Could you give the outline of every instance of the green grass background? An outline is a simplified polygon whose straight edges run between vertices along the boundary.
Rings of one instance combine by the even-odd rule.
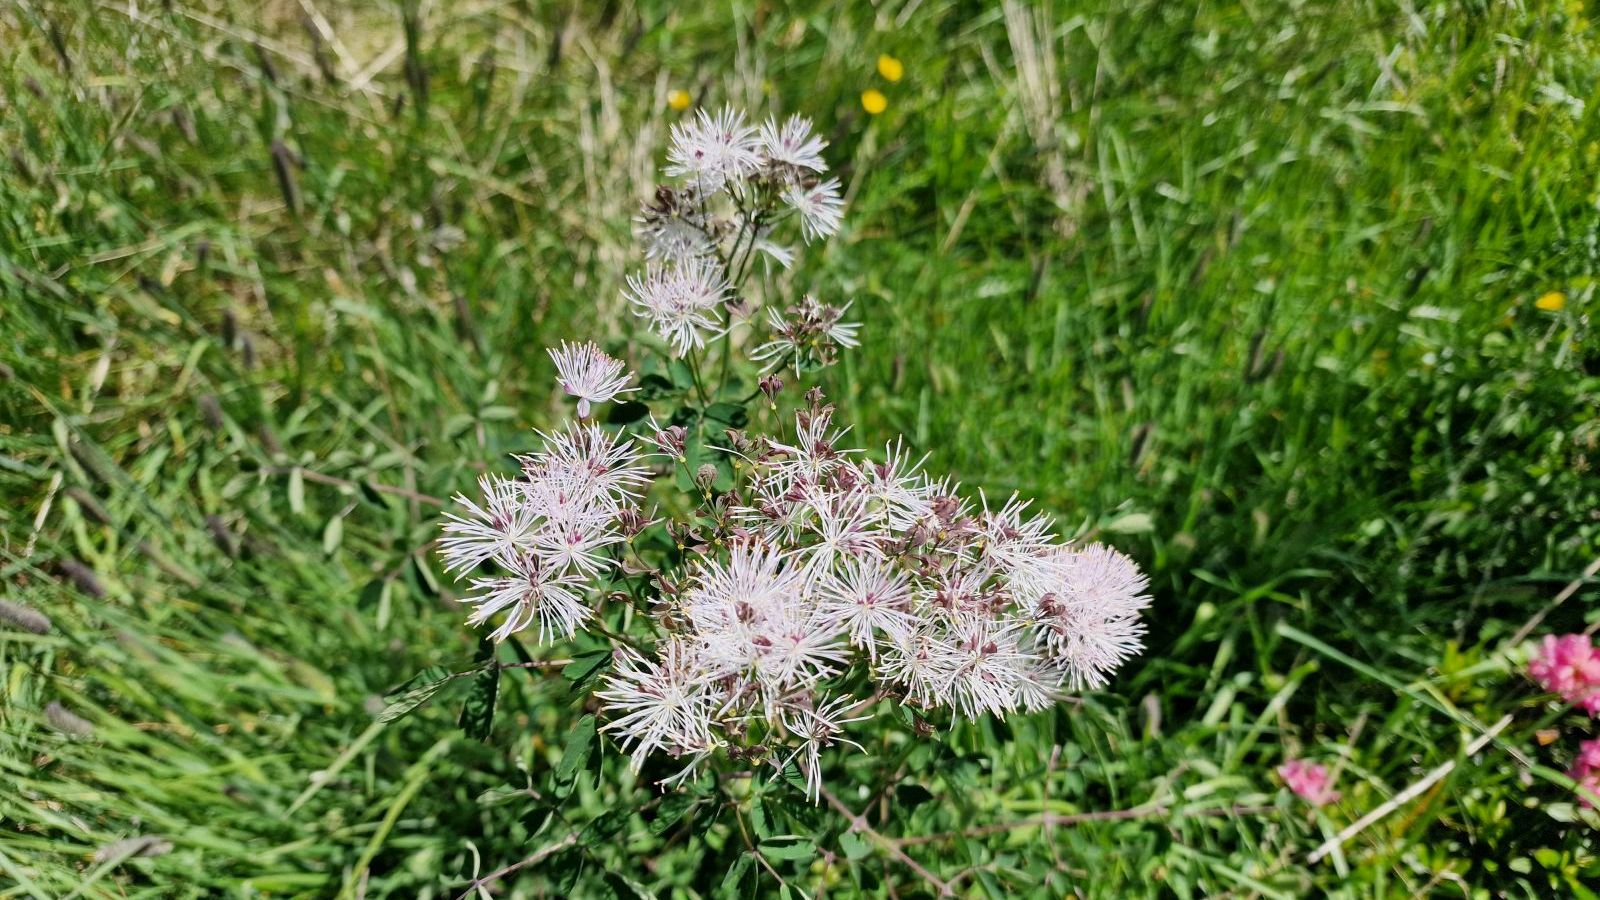
[[[585,335],[618,342],[636,327],[618,293],[635,261],[627,219],[650,185],[674,113],[666,94],[815,119],[851,201],[844,232],[777,282],[778,291],[853,300],[865,344],[824,380],[864,444],[905,437],[972,488],[1031,495],[1072,534],[1098,533],[1149,567],[1156,597],[1149,651],[1108,691],[1057,713],[955,730],[937,767],[890,772],[893,758],[839,759],[828,777],[842,795],[898,777],[905,833],[934,834],[1034,815],[1161,806],[1161,814],[978,836],[907,850],[975,896],[1594,896],[1596,840],[1559,775],[1588,724],[1530,693],[1511,636],[1600,554],[1600,359],[1592,324],[1600,259],[1600,62],[1590,2],[1151,1],[998,5],[954,0],[676,3],[45,2],[17,0],[0,11],[0,564],[5,598],[48,614],[49,634],[0,629],[0,897],[334,896],[456,897],[470,879],[548,844],[518,802],[557,762],[578,701],[558,676],[508,679],[491,741],[465,739],[448,697],[393,725],[374,724],[379,695],[428,664],[465,668],[476,646],[430,553],[438,498],[465,488],[557,416],[544,344]],[[742,881],[742,893],[918,895],[915,874],[883,854],[841,851],[845,821],[821,807],[803,824],[822,835],[816,855]],[[638,816],[562,863],[614,870],[659,896],[704,896],[722,880]],[[573,826],[650,798],[609,749],[600,776],[566,800],[558,819]],[[1334,765],[1343,800],[1314,814],[1282,791],[1270,770],[1290,754]],[[1315,866],[1304,854],[1339,828],[1451,759],[1452,774]],[[1600,591],[1583,580],[1535,633],[1588,628]],[[501,885],[523,897],[559,892],[559,872],[535,864]],[[1480,755],[1462,757],[1463,743],[1508,713],[1514,723]],[[171,852],[123,859],[114,840],[161,835]],[[89,720],[92,736],[64,734],[51,702]],[[726,841],[730,820],[705,810],[690,825]],[[885,52],[906,65],[896,84],[874,71]],[[858,97],[880,88],[888,110],[869,117]]]

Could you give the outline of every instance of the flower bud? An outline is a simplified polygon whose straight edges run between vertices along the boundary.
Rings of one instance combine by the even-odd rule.
[[[617,523],[619,531],[626,537],[633,537],[654,522],[637,509],[629,507],[619,510],[617,514]]]
[[[657,430],[651,440],[662,452],[680,460],[684,459],[687,432],[684,427],[675,425]]]
[[[755,444],[742,429],[725,429],[725,436],[731,449],[736,453],[742,456],[750,456],[755,450]]]
[[[785,385],[783,381],[777,374],[770,374],[760,379],[758,385],[759,389],[767,398],[771,407],[776,409],[775,398]]]
[[[718,474],[715,465],[708,463],[704,463],[697,468],[694,477],[696,484],[703,489],[708,489],[715,480]]]

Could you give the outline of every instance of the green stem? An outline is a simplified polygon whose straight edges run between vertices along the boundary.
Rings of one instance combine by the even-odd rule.
[[[750,271],[750,265],[755,249],[754,245],[759,231],[760,212],[756,211],[747,217],[736,238],[733,251],[730,255],[730,262],[737,261],[738,271],[731,282],[736,291],[741,289]],[[739,249],[747,232],[749,236],[748,244],[745,248],[743,257],[739,258]]]
[[[700,377],[700,368],[698,356],[691,346],[687,356],[690,366],[692,383],[703,407],[708,406],[709,402]],[[703,418],[704,412],[702,407],[701,418]]]
[[[720,349],[722,356],[716,391],[716,395],[720,398],[727,383],[731,356],[731,327],[722,336]]]

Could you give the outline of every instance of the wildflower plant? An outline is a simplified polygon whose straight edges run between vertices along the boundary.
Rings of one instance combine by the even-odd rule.
[[[1292,759],[1286,761],[1277,768],[1277,772],[1284,783],[1293,793],[1313,806],[1320,806],[1339,801],[1340,792],[1332,788],[1332,779],[1325,765],[1300,759]]]
[[[818,801],[832,754],[865,751],[851,729],[898,706],[905,722],[933,731],[938,723],[1041,711],[1077,691],[1099,688],[1141,648],[1147,579],[1129,558],[1105,545],[1064,542],[1026,498],[965,491],[896,440],[874,454],[853,445],[836,409],[818,386],[800,393],[784,380],[805,381],[858,343],[858,327],[845,319],[849,303],[813,296],[782,302],[753,273],[792,266],[804,245],[830,239],[841,226],[844,202],[822,156],[826,145],[802,117],[753,125],[738,111],[694,115],[672,131],[666,175],[634,222],[644,264],[626,280],[624,299],[649,333],[615,358],[590,341],[551,348],[560,390],[576,400],[575,420],[538,436],[538,449],[518,457],[515,477],[486,476],[446,519],[439,548],[447,569],[465,583],[469,624],[485,628],[493,641],[564,645],[581,631],[602,637],[606,650],[574,659],[575,681],[591,690],[600,725],[640,771],[651,765],[667,786],[729,768],[769,772]]]
[[[1575,633],[1562,635],[1544,635],[1528,661],[1528,676],[1543,689],[1577,711],[1592,717],[1600,717],[1600,652],[1588,634]],[[1576,784],[1580,805],[1586,809],[1594,809],[1600,796],[1600,738],[1581,741],[1568,775]]]

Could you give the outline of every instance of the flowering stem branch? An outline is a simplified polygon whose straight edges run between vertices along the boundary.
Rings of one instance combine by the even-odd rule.
[[[678,188],[662,184],[635,224],[650,258],[643,276],[627,278],[626,299],[667,348],[673,425],[638,425],[639,402],[630,402],[624,428],[613,432],[590,417],[594,406],[642,389],[650,401],[658,394],[592,341],[550,349],[562,391],[579,399],[579,421],[546,435],[515,478],[483,480],[484,501],[447,518],[439,543],[447,572],[466,574],[492,561],[497,577],[471,579],[474,624],[501,617],[496,641],[537,625],[540,640],[585,628],[612,643],[611,670],[597,676],[587,707],[609,718],[605,731],[639,763],[655,751],[691,762],[664,784],[680,783],[713,753],[722,765],[773,769],[847,818],[853,851],[860,836],[906,885],[931,885],[939,897],[953,897],[983,866],[943,878],[906,853],[909,842],[883,836],[868,820],[889,821],[891,791],[931,728],[918,712],[911,719],[916,734],[892,765],[872,764],[887,783],[857,813],[821,785],[823,749],[839,745],[866,750],[843,726],[872,718],[883,699],[922,709],[952,708],[973,717],[1022,711],[1069,684],[1100,683],[1143,645],[1139,615],[1151,602],[1148,579],[1133,560],[1103,545],[1065,544],[1023,498],[963,500],[953,482],[925,472],[898,441],[886,447],[881,462],[840,443],[846,432],[818,386],[794,409],[792,433],[778,413],[779,369],[793,365],[796,387],[858,343],[859,323],[841,321],[850,304],[827,304],[810,293],[781,312],[777,271],[792,262],[791,250],[774,243],[774,226],[795,215],[805,244],[837,233],[844,206],[837,179],[824,180],[823,141],[800,116],[754,128],[735,110],[675,125],[668,173],[689,176]],[[617,546],[649,525],[639,507],[654,483],[669,484],[665,547],[653,533],[642,548]],[[522,862],[474,882],[473,889],[570,847],[600,860],[582,825]],[[780,882],[777,847],[753,839],[734,804],[744,846]],[[1073,652],[1084,618],[1094,619],[1095,654]],[[732,328],[750,327],[748,353],[734,366]],[[764,376],[728,416],[742,378],[759,369]],[[770,413],[748,431],[751,404],[764,394]],[[1109,819],[1164,813],[1153,804]],[[651,444],[676,465],[652,459]],[[865,684],[853,671],[866,658]],[[963,865],[940,861],[944,873]]]

